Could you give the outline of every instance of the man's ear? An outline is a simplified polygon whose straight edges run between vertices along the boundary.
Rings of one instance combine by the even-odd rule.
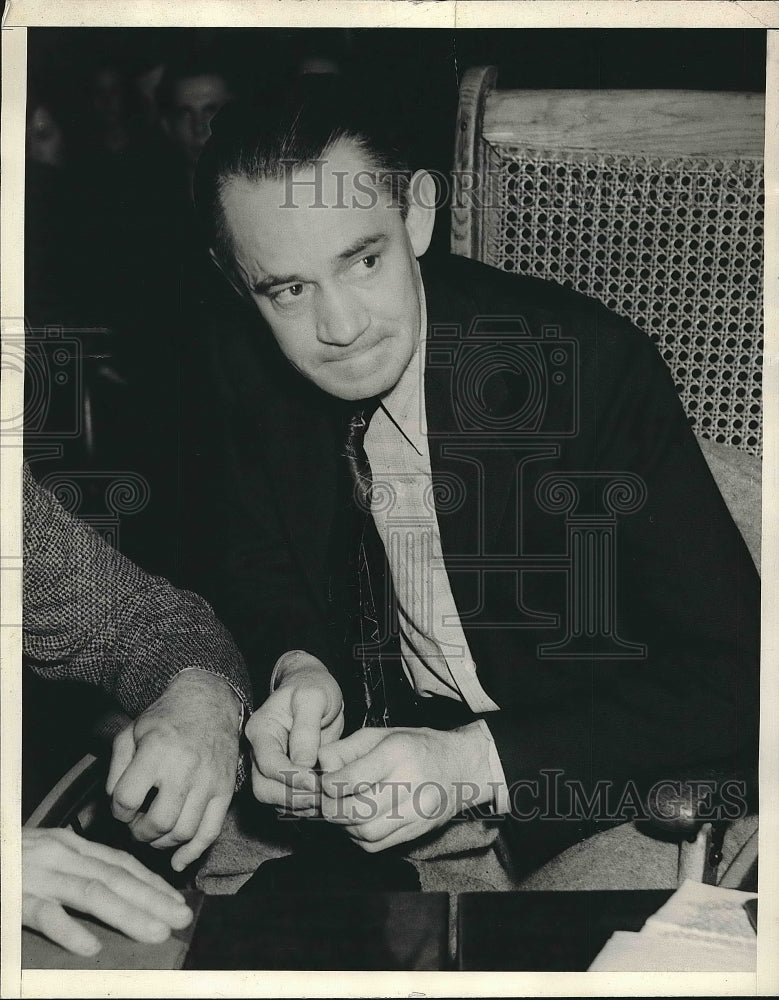
[[[246,302],[252,303],[252,300],[245,285],[236,279],[231,269],[225,266],[216,253],[213,248],[209,247],[209,255],[212,261],[236,293]]]
[[[436,206],[436,186],[433,178],[426,170],[418,170],[411,177],[406,195],[407,199],[407,210],[405,224],[415,256],[420,259],[429,247],[434,227]]]

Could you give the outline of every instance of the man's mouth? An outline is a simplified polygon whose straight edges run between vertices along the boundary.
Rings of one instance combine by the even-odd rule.
[[[339,353],[325,359],[327,363],[349,363],[362,358],[373,350],[380,343],[383,338],[379,338],[364,346]]]

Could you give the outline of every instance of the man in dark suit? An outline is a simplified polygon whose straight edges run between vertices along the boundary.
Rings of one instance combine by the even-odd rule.
[[[224,502],[226,586],[217,609],[239,640],[258,689],[271,691],[246,728],[253,748],[255,797],[305,816],[320,812],[369,852],[418,839],[467,809],[505,816],[528,863],[581,837],[586,818],[630,819],[658,781],[747,773],[756,753],[758,588],[755,570],[703,460],[664,365],[648,338],[592,300],[547,282],[507,275],[464,259],[426,260],[437,196],[430,175],[412,171],[344,96],[319,92],[298,103],[291,96],[257,115],[235,107],[221,112],[199,167],[194,190],[215,259],[255,316],[254,326],[222,326],[215,344],[226,478],[216,478]],[[346,523],[362,502],[370,508],[356,556]],[[377,590],[375,536],[389,567],[384,591]],[[343,471],[349,465],[356,487],[344,500]]]

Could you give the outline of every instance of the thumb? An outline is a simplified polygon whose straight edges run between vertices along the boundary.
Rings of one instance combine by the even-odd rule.
[[[291,703],[292,723],[289,735],[289,758],[295,765],[312,769],[316,763],[320,747],[322,723],[327,711],[328,701],[326,692],[316,687],[297,690],[293,695]]]
[[[106,784],[106,793],[111,796],[118,781],[132,760],[135,753],[134,725],[132,724],[121,731],[114,740],[111,759]]]
[[[390,731],[383,728],[369,728],[359,729],[350,736],[320,748],[319,755],[319,763],[323,772],[334,772],[366,755],[386,737]]]

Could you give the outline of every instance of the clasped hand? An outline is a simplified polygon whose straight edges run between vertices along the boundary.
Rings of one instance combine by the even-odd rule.
[[[447,822],[466,805],[476,803],[472,785],[463,781],[461,770],[464,746],[463,731],[441,731],[425,728],[365,728],[344,739],[321,749],[319,758],[323,773],[321,781],[321,808],[324,818],[343,827],[348,836],[366,852],[376,852],[415,839]],[[463,789],[470,789],[471,801],[464,801]]]
[[[346,835],[367,852],[375,852],[415,839],[444,824],[464,809],[490,801],[493,796],[489,758],[489,741],[477,722],[448,732],[424,728],[364,728],[339,741],[344,722],[342,693],[334,678],[317,658],[303,652],[286,654],[275,691],[253,715],[245,730],[253,751],[252,781],[255,798],[297,816],[319,817],[343,827]],[[313,770],[318,760],[322,777]]]
[[[276,689],[250,719],[245,732],[252,751],[252,786],[255,797],[261,802],[279,807],[285,812],[300,816],[313,816],[319,813],[319,781],[314,769],[323,747],[339,738],[344,726],[343,699],[340,687],[321,661],[308,653],[287,653],[283,669],[278,672]]]
[[[160,849],[177,847],[170,863],[175,870],[182,870],[201,855],[220,833],[235,788],[240,736],[240,699],[224,679],[205,670],[191,669],[179,674],[156,702],[115,738],[106,789],[111,798],[114,817],[128,824],[135,838]],[[139,811],[153,787],[158,791],[146,813]]]

